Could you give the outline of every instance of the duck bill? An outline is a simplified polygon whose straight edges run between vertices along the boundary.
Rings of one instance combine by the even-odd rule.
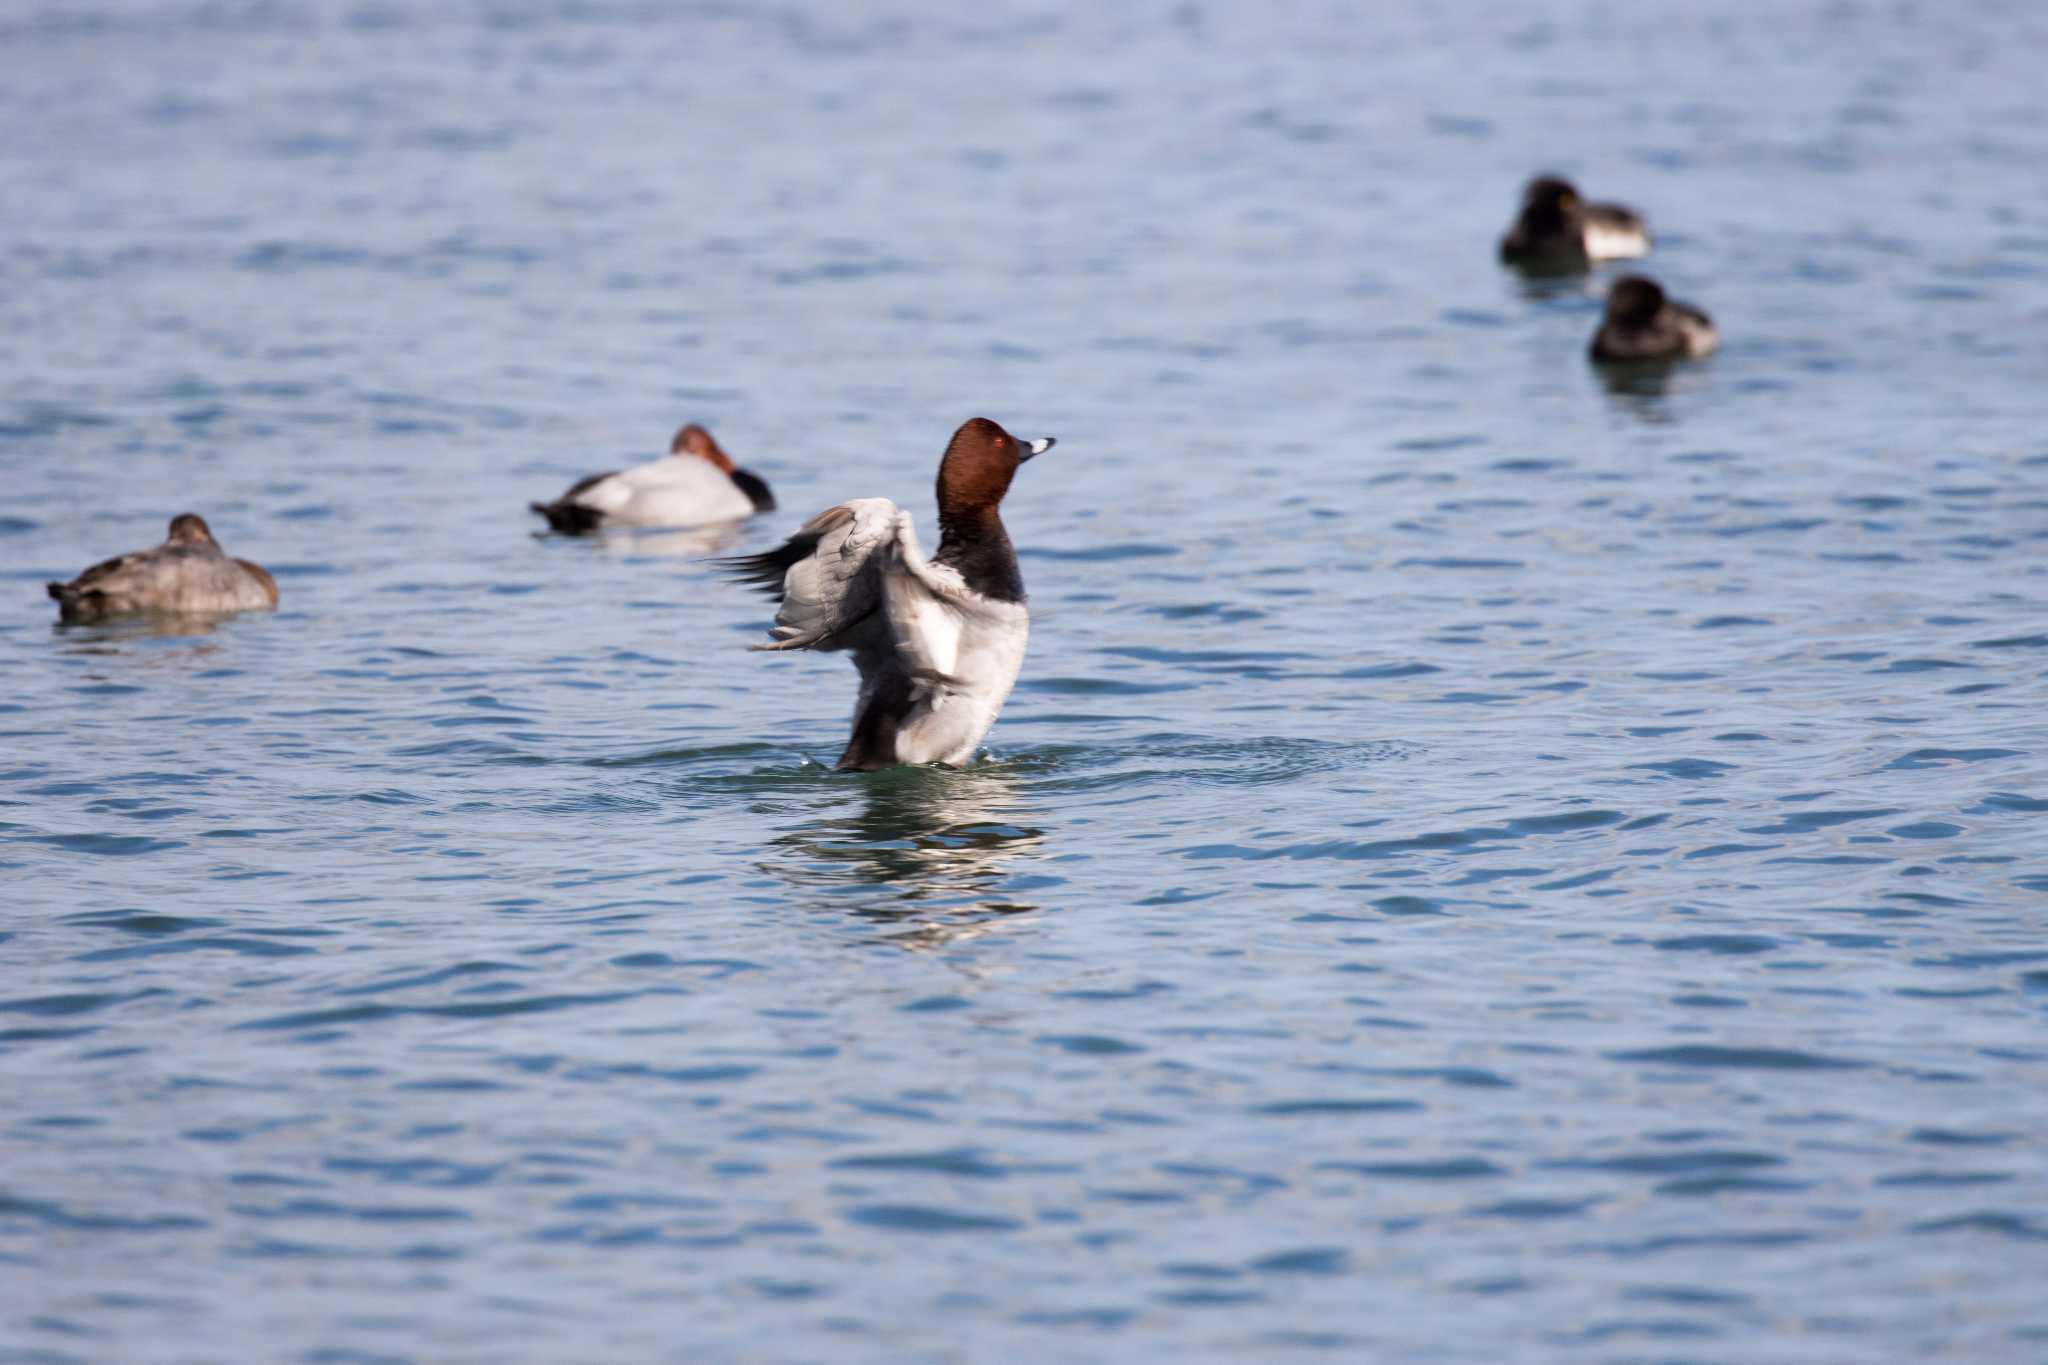
[[[1028,461],[1052,448],[1056,443],[1056,438],[1045,437],[1032,440],[1019,440],[1019,464]]]

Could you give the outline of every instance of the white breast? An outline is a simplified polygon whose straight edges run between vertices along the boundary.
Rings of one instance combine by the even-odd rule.
[[[962,764],[972,759],[994,724],[1020,672],[1028,641],[1028,618],[1020,605],[1009,620],[972,620],[952,631],[951,671],[918,677],[912,714],[897,729],[897,756],[900,762]],[[934,612],[946,611],[942,604],[933,603]]]
[[[883,600],[899,665],[913,682],[912,702],[897,728],[896,755],[899,762],[961,764],[971,760],[994,723],[1019,674],[1028,643],[1029,617],[1024,604],[993,600],[967,589],[956,570],[924,560],[907,517],[899,521],[898,558],[884,578]]]

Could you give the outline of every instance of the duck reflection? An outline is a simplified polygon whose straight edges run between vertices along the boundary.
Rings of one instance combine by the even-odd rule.
[[[53,623],[53,639],[68,653],[86,655],[123,655],[137,652],[127,645],[156,640],[191,640],[196,643],[172,650],[172,657],[199,658],[219,652],[220,645],[204,640],[240,613],[226,612],[201,614],[169,613],[142,613],[91,623]]]
[[[1588,278],[1585,270],[1536,264],[1512,264],[1508,276],[1520,298],[1533,302],[1552,302],[1577,298],[1600,298],[1603,292]]]
[[[1703,382],[1698,365],[1689,366],[1667,361],[1597,364],[1593,368],[1612,407],[1640,421],[1659,424],[1674,421],[1668,401],[1699,387]]]
[[[1023,794],[1014,774],[992,764],[977,768],[897,767],[845,780],[860,787],[857,807],[850,814],[809,822],[774,839],[771,846],[793,856],[763,869],[799,886],[866,893],[851,908],[856,916],[894,929],[884,937],[908,948],[935,948],[989,932],[1039,908],[1001,892],[1017,860],[1043,847],[1045,831],[1017,822]]]
[[[630,529],[615,529],[580,537],[565,537],[542,531],[533,533],[533,539],[623,558],[643,557],[656,558],[688,557],[723,552],[737,545],[741,538],[743,522],[721,522],[689,527]]]

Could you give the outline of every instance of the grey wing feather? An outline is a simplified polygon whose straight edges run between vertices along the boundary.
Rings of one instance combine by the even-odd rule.
[[[808,545],[808,552],[787,562],[781,583],[782,602],[771,631],[772,641],[751,648],[770,651],[809,649],[828,651],[859,648],[866,642],[863,628],[881,605],[885,567],[893,554],[896,509],[888,499],[860,499],[831,508],[808,521],[788,544],[792,550]]]
[[[110,558],[95,564],[84,570],[67,586],[76,589],[110,586],[114,580],[144,561],[147,552],[132,552]]]

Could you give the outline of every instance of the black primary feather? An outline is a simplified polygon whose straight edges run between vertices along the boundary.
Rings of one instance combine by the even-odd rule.
[[[822,538],[821,532],[799,532],[776,549],[753,555],[724,557],[713,561],[716,567],[737,581],[761,589],[779,602],[784,596],[784,582],[789,569],[814,553]]]

